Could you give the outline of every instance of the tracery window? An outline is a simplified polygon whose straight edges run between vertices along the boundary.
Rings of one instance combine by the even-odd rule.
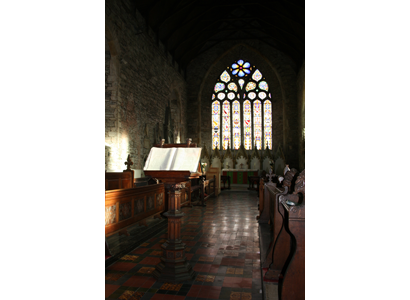
[[[252,150],[252,145],[255,145],[256,149],[260,150],[267,147],[272,150],[272,106],[271,97],[268,84],[260,71],[249,63],[241,59],[237,61],[221,73],[215,84],[212,96],[212,150],[217,147],[226,150],[228,146],[232,149],[239,149],[242,142],[246,150]]]

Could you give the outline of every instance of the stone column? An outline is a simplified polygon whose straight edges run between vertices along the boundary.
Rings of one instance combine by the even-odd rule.
[[[156,265],[155,271],[153,273],[154,278],[161,282],[165,282],[176,283],[192,279],[195,277],[195,273],[192,268],[192,267],[187,261],[185,254],[185,245],[181,239],[181,219],[184,215],[184,213],[180,211],[181,207],[181,191],[185,186],[182,184],[176,184],[170,185],[166,184],[166,188],[168,191],[168,211],[162,215],[168,218],[168,239],[165,243],[161,245],[163,252],[160,263]]]

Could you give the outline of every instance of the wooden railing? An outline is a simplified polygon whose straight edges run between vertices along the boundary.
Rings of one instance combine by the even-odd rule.
[[[165,191],[164,184],[155,184],[133,188],[109,190],[105,191],[105,232],[106,236],[111,235],[132,225],[139,222],[146,225],[145,219],[152,216],[156,216],[165,211]]]

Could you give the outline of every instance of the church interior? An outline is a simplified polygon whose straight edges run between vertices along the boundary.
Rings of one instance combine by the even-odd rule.
[[[305,97],[305,3],[297,0],[250,1],[124,0],[120,1],[105,0],[105,220],[105,299],[282,299],[296,300],[305,298],[304,273]],[[183,165],[192,158],[194,169],[187,171],[176,166],[178,162]],[[154,156],[154,148],[161,148],[162,154]]]

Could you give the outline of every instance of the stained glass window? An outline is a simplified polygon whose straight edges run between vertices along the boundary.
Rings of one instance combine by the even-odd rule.
[[[256,83],[252,82],[249,82],[246,87],[246,91],[248,91],[252,90],[256,88]]]
[[[220,130],[220,105],[219,101],[214,101],[212,104],[212,146],[214,150],[216,147],[220,148],[219,142],[220,140],[220,134],[219,136]]]
[[[240,113],[240,104],[237,100],[233,102],[233,117],[232,115],[233,123],[233,147],[235,150],[239,149],[241,140],[241,132]]]
[[[265,150],[268,145],[268,149],[272,150],[272,118],[271,101],[267,100],[265,101],[264,102],[264,148]]]
[[[252,100],[256,97],[256,93],[252,92],[251,91],[248,95],[248,97]]]
[[[262,90],[268,91],[268,85],[266,81],[261,81],[259,84],[259,88],[264,89]]]
[[[261,72],[245,60],[239,59],[226,68],[216,79],[212,97],[212,148],[218,147],[220,149],[226,150],[228,146],[232,149],[238,149],[243,142],[246,150],[252,150],[253,144],[259,150],[267,148],[272,149],[273,138],[272,137],[272,102],[268,84],[265,80]]]
[[[214,90],[216,94],[219,90],[220,91],[223,90],[225,87],[226,86],[222,83],[216,83]]]
[[[230,90],[234,90],[233,91],[237,92],[237,85],[236,84],[232,82],[233,83],[229,83],[228,85],[228,89]]]
[[[258,69],[253,73],[252,78],[253,80],[258,81],[262,78],[262,75]]]
[[[244,146],[246,150],[251,150],[252,145],[251,130],[252,126],[251,125],[251,103],[249,100],[245,100],[243,104],[244,116]]]
[[[255,100],[253,104],[253,109],[254,107],[253,113],[254,127],[254,131],[255,147],[259,150],[261,150],[261,145],[262,145],[261,141],[262,137],[262,118],[261,103],[259,100]]]
[[[230,134],[230,104],[228,101],[224,101],[223,104],[223,116],[222,114],[223,120],[223,125],[222,123],[223,129],[223,137],[222,135],[223,141],[223,150],[226,150],[228,147],[228,145],[231,145]]]
[[[236,63],[232,64],[232,73],[233,75],[237,75],[240,77],[244,77],[246,73],[247,74],[250,74],[250,69],[249,71],[250,66],[251,66],[249,62],[246,62],[246,63],[242,60],[238,60]]]
[[[232,92],[231,91],[228,95],[228,99],[233,100],[235,98],[235,94]]]
[[[227,83],[230,79],[230,77],[227,71],[226,70],[221,74],[220,78],[221,80]]]
[[[243,79],[239,79],[238,83],[240,84],[241,89],[242,89],[245,82]]]
[[[259,98],[263,100],[264,99],[266,98],[266,93],[264,92],[259,92],[258,97],[259,95]]]
[[[221,92],[218,94],[218,99],[223,100],[225,98],[225,94]]]

